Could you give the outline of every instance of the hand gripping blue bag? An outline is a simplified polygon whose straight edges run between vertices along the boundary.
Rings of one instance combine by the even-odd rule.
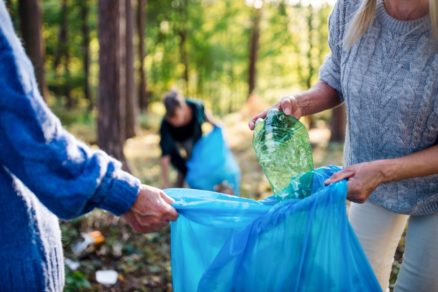
[[[188,185],[192,188],[197,189],[214,191],[216,186],[223,184],[231,188],[234,195],[238,195],[240,192],[240,169],[233,155],[228,147],[224,138],[222,128],[218,127],[214,127],[212,131],[204,136],[195,144],[190,158],[187,163],[188,171],[186,178]]]
[[[259,201],[206,191],[183,189],[169,189],[165,192],[175,200],[174,206],[180,214],[179,219],[171,224],[171,254],[173,282],[173,291],[344,291],[382,291],[363,251],[349,223],[346,212],[346,199],[347,187],[345,180],[325,187],[323,181],[339,170],[338,166],[329,166],[312,171],[312,194],[304,199],[281,199],[275,196]]]

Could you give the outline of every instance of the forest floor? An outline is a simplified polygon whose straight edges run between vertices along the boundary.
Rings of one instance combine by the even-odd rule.
[[[172,291],[171,278],[169,229],[156,233],[144,235],[134,233],[125,222],[107,213],[100,211],[96,211],[78,219],[62,223],[63,243],[66,258],[80,264],[75,270],[67,265],[66,270],[66,291],[90,290],[97,291]],[[247,126],[248,118],[262,105],[255,105],[245,111],[228,115],[222,120],[227,141],[241,168],[241,192],[242,196],[258,199],[262,198],[270,194],[269,186],[256,159],[252,146],[252,133]],[[125,151],[132,173],[140,178],[144,183],[156,186],[161,186],[159,161],[160,151],[158,146],[159,138],[155,131],[143,131],[140,135],[127,141]],[[329,144],[330,132],[322,121],[309,133],[313,151],[315,166],[333,164],[340,165],[342,161],[342,145],[336,144]],[[91,231],[100,231],[104,237],[104,242],[96,246],[92,246],[78,256],[72,252],[72,247],[83,239],[81,234]],[[116,284],[111,286],[104,286],[96,282],[95,272],[99,270],[115,270],[118,274],[118,280]],[[393,268],[392,284],[398,271],[404,246],[402,241],[397,252]],[[74,126],[71,131],[87,140],[87,135],[80,131],[75,131]]]

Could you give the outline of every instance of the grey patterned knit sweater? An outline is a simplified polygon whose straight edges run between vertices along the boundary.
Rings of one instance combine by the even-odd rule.
[[[342,43],[345,27],[358,7],[359,0],[339,0],[329,20],[329,43],[332,52],[323,65],[320,72],[320,79],[336,89],[346,103],[348,120],[344,154],[345,164],[350,165],[362,162],[399,157],[428,148],[438,143],[438,53],[437,44],[431,38],[431,25],[428,16],[412,21],[400,21],[387,14],[382,1],[378,1],[376,17],[371,27],[351,49],[343,49]],[[380,185],[370,197],[372,202],[398,213],[417,215],[426,215],[438,212],[438,174],[427,177],[411,179]]]

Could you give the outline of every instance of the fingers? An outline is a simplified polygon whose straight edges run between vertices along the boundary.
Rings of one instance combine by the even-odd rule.
[[[178,218],[178,214],[176,210],[170,205],[166,203],[164,206],[164,208],[162,216],[168,220],[173,221],[177,219]]]
[[[124,218],[128,223],[134,231],[139,232],[147,232],[148,228],[146,226],[142,226],[138,220],[133,212],[130,211],[123,215]]]
[[[297,107],[296,97],[292,96],[288,96],[282,98],[279,103],[276,104],[267,110],[266,110],[255,116],[249,121],[248,125],[251,130],[254,130],[255,125],[257,120],[260,118],[264,119],[266,116],[268,111],[273,108],[277,108],[284,112],[287,115],[294,115],[298,120],[301,116],[301,113]]]
[[[134,225],[131,224],[131,226],[134,230],[135,232],[142,233],[147,233],[158,232],[162,229],[164,229],[167,225],[168,227],[168,222],[164,223],[162,223],[153,225],[149,225],[143,226],[138,224],[134,226]]]
[[[168,196],[163,192],[161,190],[160,195],[161,197],[164,202],[165,202],[164,207],[164,216],[166,219],[167,220],[173,221],[177,219],[178,215],[177,211],[171,206],[174,202],[174,200],[170,197]]]
[[[293,106],[292,99],[289,97],[284,97],[286,98],[282,98],[282,100],[280,102],[280,110],[284,112],[287,115],[292,115],[293,111]]]
[[[136,202],[127,214],[124,216],[133,229],[138,232],[153,232],[165,227],[169,224],[169,222],[177,219],[178,215],[177,211],[170,205],[173,204],[174,200],[166,195],[162,190],[148,186],[144,186],[143,185]]]
[[[325,181],[324,182],[325,185],[328,185],[341,180],[350,178],[351,177],[354,175],[354,171],[348,168],[347,168],[338,172],[333,175],[328,179]]]
[[[355,182],[349,181],[347,185],[348,187],[347,199],[353,202],[361,204],[365,202],[367,199],[369,195],[366,191],[359,188]]]
[[[166,227],[169,223],[169,219],[162,217],[158,217],[150,215],[146,216],[142,216],[132,212],[127,213],[123,216],[129,224],[136,232],[145,233],[156,232]]]
[[[379,168],[376,168],[374,162],[366,162],[350,166],[336,173],[330,178],[324,182],[327,185],[344,179],[348,179],[348,187],[347,198],[351,201],[358,203],[364,203],[373,192],[380,183],[382,183],[381,172]]]
[[[163,192],[162,190],[160,193],[161,198],[167,203],[171,205],[174,203],[174,200]]]
[[[266,116],[268,111],[273,108],[277,108],[284,112],[287,115],[293,115],[298,119],[299,119],[301,115],[297,109],[296,102],[296,100],[294,96],[288,96],[282,98],[279,103],[276,104],[269,109],[262,112],[251,119],[248,125],[251,130],[253,130],[255,126],[257,119],[262,118],[263,120]]]
[[[251,130],[254,130],[255,125],[257,120],[260,118],[264,119],[266,117],[268,110],[266,110],[262,112],[255,116],[249,121],[248,125]]]
[[[280,103],[277,103],[270,108],[258,114],[251,119],[248,125],[251,130],[255,130],[254,129],[256,122],[259,118],[262,119],[266,118],[268,111],[272,109],[273,108],[278,108],[280,107]]]

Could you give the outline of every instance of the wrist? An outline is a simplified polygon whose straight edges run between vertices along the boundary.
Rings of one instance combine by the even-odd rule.
[[[309,110],[309,106],[310,102],[308,96],[304,93],[300,93],[302,94],[296,94],[292,95],[296,102],[297,112],[300,117],[302,117],[306,116],[310,114],[308,108]]]
[[[135,203],[138,197],[140,188],[140,181],[136,178],[120,169],[117,169],[108,176],[103,179],[93,198],[98,204],[99,208],[109,211],[115,215],[119,216],[127,212]]]
[[[378,167],[380,171],[381,175],[381,183],[387,183],[396,180],[397,168],[397,164],[395,159],[386,159],[382,160],[378,160],[374,162]]]

